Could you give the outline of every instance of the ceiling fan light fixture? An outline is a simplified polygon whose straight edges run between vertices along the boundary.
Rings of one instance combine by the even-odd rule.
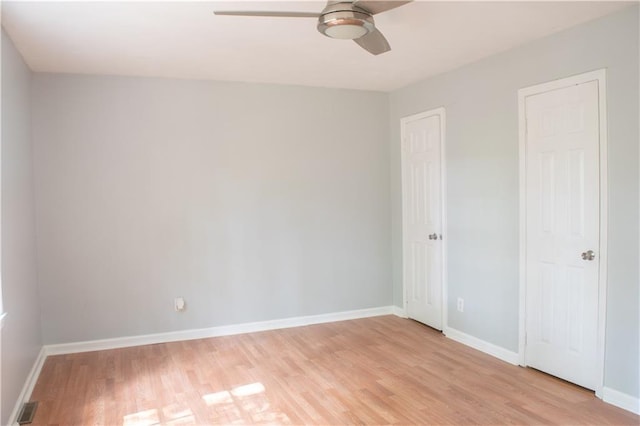
[[[369,31],[362,23],[361,21],[355,20],[343,20],[333,23],[332,25],[328,25],[324,31],[324,35],[332,38],[341,39],[356,39],[366,35]]]
[[[317,30],[328,37],[339,39],[357,39],[362,37],[374,30],[374,22],[371,15],[349,3],[341,3],[328,6],[318,20]]]

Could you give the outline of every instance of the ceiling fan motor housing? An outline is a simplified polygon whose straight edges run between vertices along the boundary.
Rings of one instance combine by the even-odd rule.
[[[345,39],[357,39],[366,35],[375,29],[373,18],[371,14],[365,10],[353,5],[352,3],[335,3],[327,6],[322,12],[319,18],[317,27],[318,31],[327,36],[332,38]]]

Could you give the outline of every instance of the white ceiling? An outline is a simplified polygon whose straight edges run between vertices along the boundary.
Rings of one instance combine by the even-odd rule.
[[[213,10],[247,10],[320,12],[326,3],[321,1],[301,1],[151,2],[147,1],[101,2],[6,1],[2,1],[2,24],[33,71],[48,72],[167,77],[292,84],[297,85],[390,91],[558,31],[616,11],[633,3],[609,2],[449,2],[416,1],[376,16],[376,26],[387,36],[393,51],[377,56],[371,55],[351,41],[329,39],[317,32],[315,18],[270,18],[213,16]]]

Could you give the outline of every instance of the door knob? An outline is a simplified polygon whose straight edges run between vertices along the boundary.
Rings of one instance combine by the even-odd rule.
[[[427,237],[431,240],[437,240],[438,238],[437,234],[435,233],[431,234]]]
[[[593,250],[589,250],[587,251],[582,253],[581,256],[583,260],[587,260],[590,261],[594,260],[595,256],[595,254]]]

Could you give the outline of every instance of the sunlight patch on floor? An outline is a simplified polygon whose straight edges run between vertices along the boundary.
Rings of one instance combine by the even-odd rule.
[[[123,426],[148,426],[156,424],[159,424],[160,421],[157,409],[152,409],[148,410],[142,411],[124,416],[123,421]]]
[[[170,404],[162,409],[163,419],[162,423],[157,409],[146,410],[124,416],[123,421],[123,426],[149,426],[161,424],[174,425],[182,425],[195,424],[195,418],[192,411],[188,408],[183,407],[177,404]]]
[[[234,402],[234,398],[241,398],[259,394],[265,392],[265,388],[263,384],[259,382],[240,386],[234,388],[230,391],[222,391],[210,394],[207,394],[202,397],[205,402],[208,406],[219,404],[226,404]]]
[[[290,418],[277,407],[273,407],[267,397],[265,386],[259,382],[255,382],[230,389],[203,395],[202,399],[208,408],[209,422],[225,424],[236,423],[268,423],[291,424]],[[160,410],[156,409],[145,410],[124,416],[123,421],[123,426],[149,426],[161,424],[170,425],[185,425],[196,424],[196,417],[190,408],[175,403],[166,406]]]
[[[244,397],[253,395],[265,392],[265,388],[263,384],[259,382],[254,383],[237,387],[231,390],[231,394],[236,397]]]
[[[233,399],[231,393],[228,391],[222,391],[210,394],[207,394],[202,397],[205,402],[208,406],[219,404],[233,403]]]
[[[176,404],[171,404],[163,408],[163,414],[165,418],[172,422],[191,417],[193,419],[193,413],[190,409],[180,405]]]
[[[204,395],[201,397],[209,407],[213,409],[218,421],[224,423],[240,422],[244,423],[248,422],[263,422],[283,424],[290,424],[291,422],[288,416],[280,411],[272,407],[265,393],[266,390],[263,384],[259,382],[255,382],[250,384],[239,386],[232,389]]]

